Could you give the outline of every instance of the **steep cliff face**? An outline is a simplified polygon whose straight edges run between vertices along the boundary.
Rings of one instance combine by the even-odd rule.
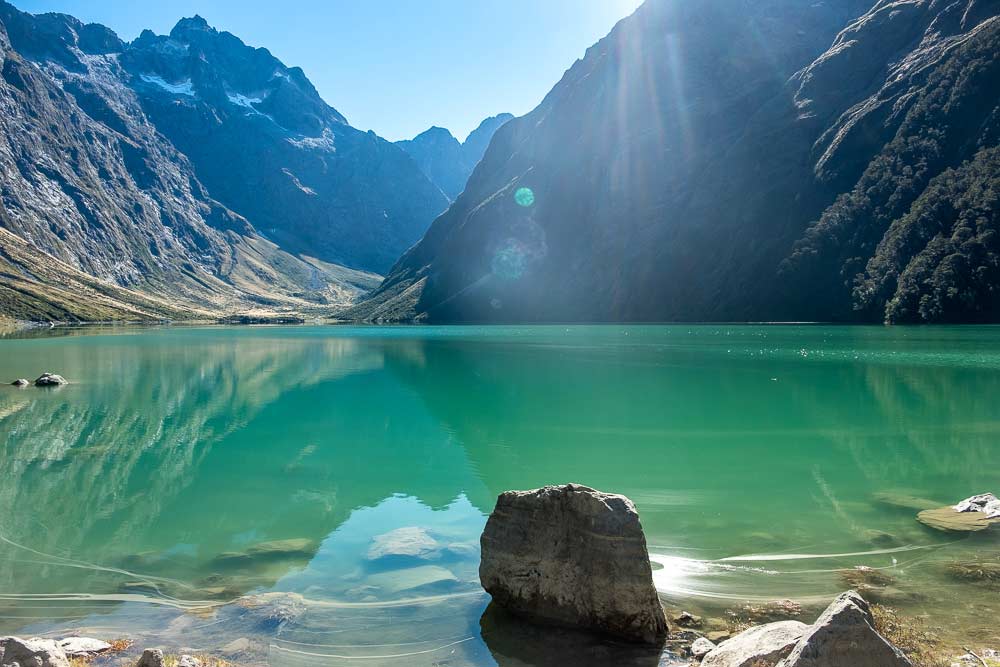
[[[618,320],[747,318],[771,297],[757,280],[763,263],[775,268],[790,247],[789,229],[808,202],[787,206],[788,190],[809,179],[805,157],[810,143],[805,130],[793,126],[797,113],[787,79],[822,53],[849,20],[864,10],[865,2],[804,3],[782,0],[758,2],[651,0],[585,53],[534,111],[501,127],[458,202],[435,222],[422,242],[400,260],[374,298],[354,313],[370,317],[416,316],[442,320]],[[752,260],[741,261],[749,246],[755,248]]]
[[[829,311],[836,318],[894,322],[995,321],[1000,317],[1000,180],[996,150],[1000,137],[1000,4],[978,0],[951,2],[913,0],[909,2],[881,2],[837,38],[830,50],[799,75],[796,100],[805,113],[825,120],[826,128],[813,148],[816,178],[843,193],[809,228],[782,269],[788,282],[805,286],[802,311],[813,318]]]
[[[502,127],[459,200],[400,261],[377,292],[351,314],[372,319],[421,318],[436,320],[625,320],[902,319],[994,319],[1000,315],[985,297],[994,284],[991,223],[972,222],[974,209],[994,221],[993,190],[976,178],[975,206],[959,192],[971,178],[948,175],[950,202],[967,213],[915,213],[935,223],[914,234],[912,224],[901,222],[931,180],[949,167],[987,175],[990,156],[976,153],[994,145],[997,102],[995,28],[1000,5],[994,2],[927,0],[825,3],[650,0],[575,64],[535,111]],[[953,305],[919,305],[930,290],[940,299],[979,304],[965,316]],[[908,271],[906,285],[924,285],[906,299],[894,294],[898,274]],[[932,238],[956,234],[948,245],[971,258],[964,264]],[[915,150],[932,138],[938,149]],[[961,166],[975,157],[978,166]]]
[[[445,128],[433,127],[418,135],[413,140],[395,142],[416,161],[422,172],[453,201],[464,189],[470,175],[485,153],[493,136],[502,125],[514,117],[509,114],[500,114],[484,120],[467,138],[465,142],[460,142]]]
[[[325,103],[299,68],[288,68],[263,48],[251,48],[231,34],[215,30],[199,17],[181,20],[167,37],[145,32],[122,52],[121,61],[129,83],[154,126],[190,159],[198,177],[214,197],[249,220],[260,233],[290,251],[365,270],[385,272],[406,248],[419,239],[433,218],[447,208],[448,201],[401,149],[373,134],[352,128],[341,114]]]

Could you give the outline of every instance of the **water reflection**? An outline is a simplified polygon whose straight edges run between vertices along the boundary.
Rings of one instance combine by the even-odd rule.
[[[238,652],[246,664],[338,664],[362,658],[375,664],[548,665],[619,649],[531,629],[483,611],[489,601],[477,584],[478,532],[499,491],[570,481],[620,491],[636,499],[655,557],[686,560],[658,578],[667,604],[717,618],[753,600],[794,597],[810,610],[844,587],[843,570],[860,564],[887,569],[903,605],[957,626],[997,604],[987,590],[942,576],[945,564],[999,548],[996,535],[955,542],[874,498],[889,489],[944,502],[1000,486],[996,471],[983,463],[1000,455],[1000,430],[993,399],[1000,388],[1000,346],[992,329],[932,330],[640,327],[537,327],[474,329],[189,329],[2,341],[0,380],[57,370],[74,382],[58,392],[0,387],[0,554],[0,632],[62,632],[67,626],[174,647],[212,648],[245,639]],[[721,559],[750,554],[806,556],[736,564]],[[396,531],[403,531],[403,551],[378,551]],[[634,665],[656,664],[660,657],[636,654]]]

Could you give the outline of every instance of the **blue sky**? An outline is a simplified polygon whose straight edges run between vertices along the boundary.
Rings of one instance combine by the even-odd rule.
[[[144,27],[166,34],[180,17],[200,14],[219,30],[228,30],[253,46],[265,46],[288,66],[301,66],[327,102],[346,116],[352,125],[392,140],[410,138],[433,124],[450,129],[461,141],[483,118],[502,112],[524,114],[537,105],[566,69],[617,22],[641,4],[639,0],[170,0],[12,0],[19,9],[35,13],[50,11],[68,12],[86,22],[104,23],[128,41],[136,37]]]

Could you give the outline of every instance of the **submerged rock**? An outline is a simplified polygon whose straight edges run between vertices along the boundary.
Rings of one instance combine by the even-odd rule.
[[[158,649],[146,649],[136,664],[136,667],[164,667],[165,663],[162,650]]]
[[[974,560],[952,563],[945,566],[945,572],[951,577],[962,581],[1000,585],[1000,560],[995,561]]]
[[[654,586],[646,542],[634,504],[625,496],[603,493],[584,486],[571,484],[526,491],[509,491],[501,494],[481,536],[480,581],[498,605],[523,616],[645,643],[662,643],[667,633],[667,623]]]
[[[59,386],[68,384],[68,381],[60,375],[46,372],[44,373],[35,380],[34,385],[40,387],[55,386]]]
[[[954,505],[923,511],[917,515],[918,520],[926,525],[939,530],[954,532],[978,532],[1000,524],[1000,501],[995,495],[988,493],[968,498]]]
[[[856,591],[848,591],[836,599],[797,643],[787,657],[779,663],[779,667],[893,667],[912,667],[911,663],[902,652],[891,644],[876,631],[873,618],[868,604]]]
[[[81,637],[69,637],[63,639],[58,642],[58,646],[62,649],[68,658],[89,658],[110,650],[112,647],[110,643],[91,638]]]
[[[772,667],[791,652],[793,648],[809,629],[806,624],[796,621],[780,621],[751,628],[725,641],[704,656],[702,663],[703,667]]]
[[[55,641],[40,638],[22,639],[15,637],[0,638],[0,666],[5,667],[70,667],[69,661],[65,653]]]
[[[246,611],[240,616],[244,623],[250,623],[258,630],[271,633],[277,631],[299,619],[307,610],[306,602],[302,595],[296,593],[274,592],[269,592],[245,597],[238,602]]]
[[[857,566],[853,568],[841,571],[840,576],[843,582],[853,589],[859,586],[868,586],[883,587],[891,585],[895,583],[895,578],[881,570],[865,566]]]
[[[30,381],[24,378],[19,378],[12,382],[11,385],[17,387],[25,387],[31,384]]]
[[[407,558],[423,560],[432,560],[441,556],[441,545],[424,528],[416,527],[403,527],[374,537],[366,555],[368,560],[377,560],[389,558]]]
[[[308,559],[315,555],[316,547],[315,541],[304,538],[294,539],[278,540],[259,543],[239,552],[224,552],[214,559],[215,565],[228,566],[238,566],[242,567],[256,563],[266,563],[285,560]]]
[[[459,579],[450,570],[438,566],[426,565],[383,572],[371,575],[367,579],[368,584],[390,594],[414,592],[429,588],[444,587],[450,587],[459,583]]]
[[[918,512],[936,507],[939,503],[928,499],[917,497],[901,491],[886,491],[873,494],[873,499],[876,503],[897,509],[916,511]]]

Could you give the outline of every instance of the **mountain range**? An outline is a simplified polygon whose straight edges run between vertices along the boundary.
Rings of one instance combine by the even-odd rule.
[[[997,145],[1000,116],[1000,4],[994,0],[872,0],[803,3],[795,0],[649,0],[574,64],[535,110],[502,126],[460,197],[397,263],[379,289],[349,314],[369,320],[487,321],[731,321],[798,320],[890,322],[971,322],[1000,320],[1000,176]]]
[[[145,33],[127,44],[106,28],[57,14],[27,15],[0,0],[0,314],[28,319],[119,319],[310,315],[373,321],[492,322],[587,321],[687,321],[992,322],[1000,319],[1000,6],[995,0],[648,0],[576,61],[533,112],[489,118],[463,144],[439,127],[397,144],[356,129],[321,99],[304,74],[196,17],[181,20],[168,36]]]
[[[449,204],[449,197],[425,175],[406,151],[370,132],[359,131],[323,101],[300,68],[288,68],[265,49],[249,47],[232,34],[215,30],[200,16],[181,20],[167,36],[146,31],[128,44],[107,28],[60,14],[30,15],[0,0],[0,133],[0,313],[20,319],[67,320],[141,319],[328,314],[376,286],[383,274]]]

